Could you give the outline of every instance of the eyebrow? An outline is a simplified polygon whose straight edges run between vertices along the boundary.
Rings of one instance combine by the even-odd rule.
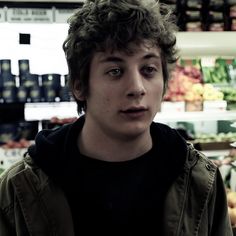
[[[144,59],[148,59],[153,58],[160,60],[160,55],[158,55],[154,53],[150,53],[146,55],[142,58]]]
[[[100,62],[124,62],[124,61],[121,57],[117,56],[110,56],[106,57],[100,60]],[[141,59],[149,59],[154,58],[160,60],[160,55],[158,55],[154,53],[150,53],[148,54],[143,56]]]

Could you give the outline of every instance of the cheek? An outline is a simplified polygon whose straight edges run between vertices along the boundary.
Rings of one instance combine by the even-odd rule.
[[[153,95],[157,98],[158,98],[158,100],[162,99],[164,90],[164,84],[163,82],[159,82],[152,86],[153,91]]]
[[[114,100],[113,96],[112,91],[108,91],[108,90],[106,91],[102,90],[104,91],[99,92],[95,98],[94,98],[96,103],[100,103],[98,104],[103,108],[104,112],[108,112],[114,105]]]

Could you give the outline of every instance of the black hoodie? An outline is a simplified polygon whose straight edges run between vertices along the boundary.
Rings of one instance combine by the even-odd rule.
[[[104,235],[117,235],[108,230],[117,228],[116,234],[122,234],[123,230],[130,235],[138,234],[142,233],[147,235],[149,231],[153,233],[156,232],[160,234],[163,202],[167,191],[182,169],[186,159],[187,149],[185,140],[179,135],[177,131],[163,124],[156,123],[152,123],[150,129],[153,141],[153,148],[145,154],[131,161],[119,162],[109,162],[97,160],[81,155],[76,144],[78,135],[82,128],[84,123],[84,116],[74,123],[66,125],[60,128],[53,130],[42,130],[36,137],[35,144],[29,148],[29,154],[38,166],[51,178],[61,186],[65,193],[71,208],[76,232],[89,234],[89,225],[96,225],[98,231]]]

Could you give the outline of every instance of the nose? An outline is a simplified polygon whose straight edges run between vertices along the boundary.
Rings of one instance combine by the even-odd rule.
[[[142,76],[137,72],[138,73],[133,73],[129,75],[128,82],[127,96],[130,97],[136,98],[144,96],[146,94],[146,90],[143,81],[144,83]]]

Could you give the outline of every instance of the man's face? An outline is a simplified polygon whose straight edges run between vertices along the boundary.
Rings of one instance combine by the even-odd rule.
[[[157,111],[159,111],[162,99],[164,85],[161,60],[160,51],[157,47],[149,46],[144,43],[140,45],[132,44],[131,47],[133,52],[131,55],[122,51],[106,52],[96,52],[92,60],[90,68],[89,88],[89,92],[86,98],[86,120],[90,126],[98,128],[102,132],[115,137],[126,138],[134,137],[141,134],[149,133],[149,127]]]

